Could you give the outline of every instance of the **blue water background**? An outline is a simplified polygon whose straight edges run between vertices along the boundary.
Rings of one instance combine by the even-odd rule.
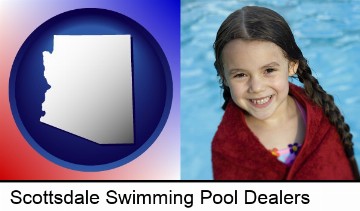
[[[223,102],[222,95],[214,66],[214,55],[212,47],[219,26],[228,15],[235,10],[247,5],[255,5],[268,7],[280,13],[288,22],[293,31],[296,40],[304,55],[308,60],[315,76],[326,91],[334,96],[336,103],[345,117],[345,121],[349,124],[354,138],[356,159],[360,163],[360,112],[358,111],[360,102],[360,84],[359,80],[360,70],[360,1],[312,1],[308,0],[298,1],[265,0],[253,1],[220,1],[182,0],[181,5],[181,176],[183,180],[212,180],[211,157],[211,141],[223,114],[221,107]],[[301,84],[295,79],[294,83]]]

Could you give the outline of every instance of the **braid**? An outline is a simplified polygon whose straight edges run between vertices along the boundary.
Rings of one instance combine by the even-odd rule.
[[[225,110],[228,103],[231,98],[231,94],[230,89],[228,86],[224,85],[222,85],[223,90],[223,94],[224,102],[222,106],[222,109]]]
[[[309,97],[318,105],[323,108],[323,112],[328,118],[331,124],[335,126],[338,132],[343,143],[344,149],[346,154],[349,159],[353,169],[354,174],[357,179],[360,179],[359,173],[354,155],[354,151],[353,147],[352,136],[349,125],[345,122],[344,117],[341,113],[338,107],[335,105],[333,96],[326,93],[326,92],[320,85],[317,79],[312,76],[310,67],[308,65],[306,59],[299,60],[299,67],[297,73],[300,82],[304,84],[305,93]]]
[[[221,85],[220,86],[221,89],[223,89],[223,94],[224,102],[221,108],[224,110],[225,110],[228,103],[231,98],[231,94],[230,89],[225,83],[224,78],[225,78],[223,74],[223,66],[221,62],[221,59],[219,59],[214,62],[214,65],[217,71],[217,76],[220,76],[220,80],[219,81]],[[215,44],[214,47],[215,49]]]

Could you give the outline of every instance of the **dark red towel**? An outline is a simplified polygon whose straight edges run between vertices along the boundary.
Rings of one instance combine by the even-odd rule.
[[[226,108],[223,118],[213,139],[212,144],[212,155],[213,175],[215,180],[350,180],[354,179],[348,158],[346,156],[343,147],[336,129],[328,120],[323,113],[321,108],[313,103],[305,94],[303,89],[290,83],[290,94],[305,108],[307,117],[305,139],[301,149],[296,159],[292,165],[288,167],[274,156],[260,143],[258,139],[250,130],[245,122],[245,117],[243,111],[234,102],[230,101]]]

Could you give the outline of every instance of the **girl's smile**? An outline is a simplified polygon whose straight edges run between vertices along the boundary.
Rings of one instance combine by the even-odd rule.
[[[272,97],[274,95],[269,95],[271,96],[262,97],[264,98],[249,99],[249,100],[253,105],[255,107],[259,108],[263,108],[267,106],[271,103]]]

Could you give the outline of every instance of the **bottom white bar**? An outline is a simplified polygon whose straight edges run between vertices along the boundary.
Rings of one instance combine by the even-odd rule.
[[[0,182],[0,204],[1,210],[35,210],[39,211],[58,210],[77,210],[89,209],[124,210],[154,209],[159,210],[201,210],[215,208],[230,210],[284,210],[313,210],[318,209],[323,210],[327,209],[332,210],[343,209],[345,205],[349,207],[358,207],[360,188],[360,183],[342,182],[298,182],[294,183],[284,182],[200,182],[176,181],[172,182],[17,182]]]

